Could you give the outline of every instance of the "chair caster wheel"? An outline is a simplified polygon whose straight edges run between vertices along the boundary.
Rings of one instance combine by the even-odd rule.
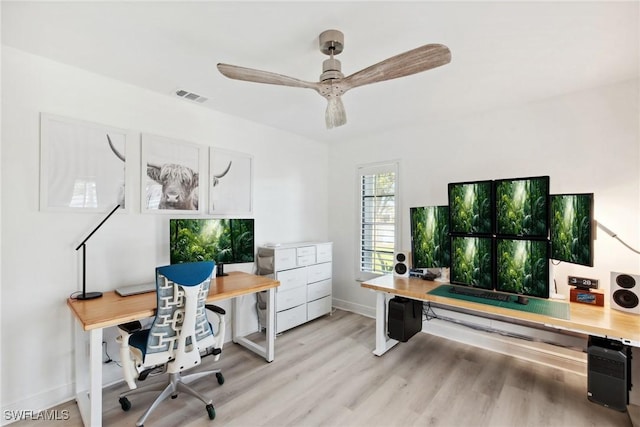
[[[131,404],[129,400],[125,397],[123,397],[119,399],[119,402],[123,411],[129,411],[131,408]]]
[[[178,394],[175,394],[171,396],[171,399],[176,399],[178,396]]]
[[[209,404],[205,406],[210,420],[214,420],[216,415],[215,412],[215,410],[212,404]]]
[[[224,376],[223,377],[222,373],[216,373],[216,377],[219,384],[219,385],[223,385],[225,381]]]

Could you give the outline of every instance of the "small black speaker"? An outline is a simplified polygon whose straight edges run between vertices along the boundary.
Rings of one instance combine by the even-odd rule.
[[[394,265],[393,270],[395,276],[409,277],[409,255],[405,252],[396,252],[394,255]]]
[[[590,336],[587,349],[588,359],[588,385],[587,396],[590,401],[620,411],[626,411],[628,403],[628,394],[631,387],[631,349],[618,341]]]
[[[389,300],[388,313],[388,334],[389,338],[404,342],[408,341],[413,335],[422,330],[422,314],[423,302],[401,297],[395,297]]]

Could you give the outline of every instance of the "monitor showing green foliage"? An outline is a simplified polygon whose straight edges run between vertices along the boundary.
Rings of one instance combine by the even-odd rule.
[[[545,298],[549,298],[549,271],[548,250],[549,244],[547,240],[533,240],[496,238],[496,289],[500,291]]]
[[[560,261],[589,266],[593,266],[593,241],[592,237],[593,215],[593,192],[583,194],[569,194],[551,195],[550,199],[551,221],[550,227],[551,247],[551,258]]]
[[[254,219],[207,219],[200,218],[196,219],[170,219],[170,263],[206,261],[212,260],[219,264],[254,262]]]
[[[448,184],[448,193],[450,213],[450,229],[451,233],[467,234],[491,234],[493,231],[493,197],[492,193],[493,187],[492,181],[478,181],[474,182],[452,183]]]
[[[471,236],[451,236],[451,260],[450,279],[451,283],[476,287],[487,289],[493,289],[494,269],[492,239],[491,237]]]
[[[448,206],[430,206],[426,207],[415,207],[410,209],[411,237],[412,263],[413,268],[445,268],[450,266],[449,210]]]
[[[548,238],[549,210],[549,176],[540,176],[540,177],[508,179],[495,181],[496,213],[496,234],[501,235],[519,237],[533,237]]]

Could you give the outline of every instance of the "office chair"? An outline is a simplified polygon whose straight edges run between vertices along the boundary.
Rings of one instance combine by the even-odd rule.
[[[128,396],[151,391],[162,391],[136,423],[137,426],[142,426],[150,414],[164,400],[170,396],[175,399],[180,391],[196,397],[205,403],[208,416],[212,421],[215,417],[215,411],[212,402],[187,384],[197,379],[214,374],[221,386],[225,380],[219,369],[182,376],[182,372],[199,365],[203,356],[214,355],[214,361],[219,359],[224,339],[225,324],[224,317],[225,311],[220,307],[205,304],[209,291],[210,279],[214,266],[214,262],[195,262],[191,263],[175,264],[156,268],[157,312],[150,329],[142,329],[139,321],[119,325],[120,335],[117,340],[120,344],[120,351],[125,379],[130,390],[119,395],[119,402],[124,412],[132,408]],[[169,374],[169,383],[152,384],[138,389],[135,379],[143,380],[153,371],[163,371]],[[213,327],[208,321],[205,309],[211,310],[215,321]]]

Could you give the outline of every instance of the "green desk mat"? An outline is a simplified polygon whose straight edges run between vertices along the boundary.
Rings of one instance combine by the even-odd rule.
[[[570,320],[569,304],[562,302],[553,301],[544,299],[533,298],[529,298],[529,303],[525,305],[519,304],[515,302],[516,297],[515,295],[507,302],[494,300],[478,297],[456,294],[448,291],[454,286],[450,285],[441,285],[436,288],[426,293],[427,294],[485,304],[510,309],[528,312],[566,320]]]

